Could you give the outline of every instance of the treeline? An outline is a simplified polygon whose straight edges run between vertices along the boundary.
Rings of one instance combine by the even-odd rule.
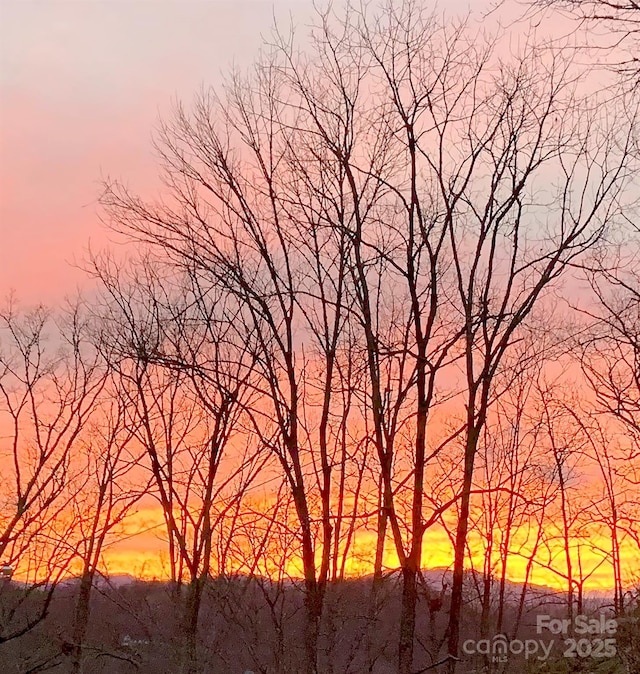
[[[204,618],[198,637],[198,660],[201,671],[237,674],[295,673],[304,668],[303,624],[299,617],[303,609],[303,595],[296,583],[283,583],[256,576],[232,575],[208,579],[201,604]],[[180,615],[175,609],[183,587],[166,582],[143,581],[116,576],[97,582],[92,599],[92,619],[88,627],[84,649],[83,671],[89,674],[172,674],[183,669]],[[566,615],[557,592],[543,588],[530,587],[518,639],[529,643],[528,654],[517,648],[506,649],[506,639],[493,638],[478,639],[482,608],[474,587],[481,579],[481,574],[468,573],[465,579],[465,619],[462,633],[463,643],[469,639],[461,666],[468,669],[558,674],[569,671],[608,674],[637,671],[640,660],[639,606],[619,618],[615,639],[616,653],[607,657],[576,657],[567,665],[565,640],[549,633],[539,634],[536,630],[537,616],[543,614],[560,621]],[[371,577],[332,582],[327,588],[318,648],[318,669],[323,672],[392,674],[397,671],[397,631],[401,602],[401,579],[395,574],[385,577],[378,586],[376,607],[371,608]],[[0,661],[5,671],[70,671],[68,654],[73,650],[72,625],[70,619],[77,600],[77,580],[58,585],[46,619],[38,623],[25,638],[13,640],[3,646]],[[417,653],[416,671],[429,666],[428,654],[437,652],[447,620],[446,603],[442,606],[424,600],[418,603],[416,621],[419,639],[425,651]],[[588,616],[611,615],[609,600],[591,597],[585,601],[584,611]],[[507,605],[507,622],[516,617],[519,586],[511,585]],[[450,574],[442,569],[425,572],[426,585],[433,588]],[[39,599],[33,596],[34,609]]]
[[[633,563],[640,551],[638,482],[640,478],[640,288],[638,284],[638,95],[626,76],[604,90],[591,85],[575,52],[529,38],[507,56],[504,44],[468,22],[443,22],[416,3],[395,3],[374,16],[352,6],[342,17],[320,11],[307,45],[279,33],[249,75],[233,74],[219,93],[206,92],[161,125],[156,144],[166,189],[158,200],[142,199],[117,181],[107,181],[102,198],[106,222],[129,243],[126,255],[98,254],[86,263],[96,290],[64,311],[23,310],[10,300],[1,314],[0,405],[3,464],[0,556],[28,586],[3,585],[3,643],[23,638],[48,614],[58,581],[72,570],[80,576],[64,660],[72,672],[86,667],[93,592],[108,546],[131,533],[132,513],[153,496],[163,514],[168,579],[174,584],[181,672],[205,671],[198,644],[209,617],[202,611],[211,579],[238,575],[299,593],[300,660],[295,672],[329,671],[322,644],[340,616],[326,607],[338,584],[357,570],[373,574],[369,602],[363,609],[374,627],[390,571],[401,578],[394,647],[400,674],[439,664],[451,674],[457,669],[467,602],[479,602],[478,637],[520,634],[532,580],[551,577],[562,583],[566,617],[571,619],[585,610],[585,590],[598,574],[610,579],[614,615],[633,611]],[[438,588],[425,581],[422,568],[449,547],[452,577]],[[426,609],[434,615],[428,640],[416,620]],[[516,603],[507,591],[509,577],[523,581]],[[265,608],[277,613],[279,601],[265,591]],[[465,582],[467,568],[475,569],[471,588]]]

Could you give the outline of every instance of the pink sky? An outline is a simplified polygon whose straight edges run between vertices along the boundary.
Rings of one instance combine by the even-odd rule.
[[[54,302],[82,281],[82,272],[72,267],[74,259],[81,260],[89,239],[96,248],[106,243],[105,232],[98,219],[96,203],[102,175],[123,177],[143,191],[156,183],[150,135],[159,115],[169,110],[173,98],[188,99],[203,84],[216,84],[230,64],[248,65],[259,47],[261,34],[269,33],[274,7],[268,1],[152,2],[141,0],[131,2],[82,0],[34,2],[1,0],[0,11],[0,297],[13,288],[24,302]],[[285,18],[290,10],[299,16],[311,3],[277,0],[275,14]]]
[[[13,288],[23,302],[55,303],[81,283],[84,275],[72,264],[82,259],[88,243],[98,249],[106,243],[106,233],[98,218],[97,200],[102,176],[120,177],[145,195],[157,183],[151,142],[152,128],[176,98],[187,100],[204,84],[215,85],[233,62],[242,67],[251,63],[260,46],[260,35],[268,35],[275,16],[286,24],[290,13],[303,32],[312,10],[312,0],[137,0],[133,1],[103,0],[0,0],[0,298]],[[490,0],[451,0],[439,7],[449,12],[484,9]]]

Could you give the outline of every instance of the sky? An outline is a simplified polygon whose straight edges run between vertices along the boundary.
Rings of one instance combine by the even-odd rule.
[[[268,35],[274,16],[287,21],[290,15],[303,22],[308,19],[311,3],[305,0],[291,1],[243,0],[202,2],[134,0],[0,1],[0,297],[13,288],[23,302],[55,302],[83,281],[79,267],[89,242],[94,249],[107,243],[96,202],[102,177],[124,178],[143,191],[156,186],[151,134],[160,116],[167,114],[176,98],[188,101],[202,85],[216,85],[232,64],[246,68],[256,56],[262,35]]]
[[[22,303],[55,303],[83,282],[82,262],[89,244],[94,249],[107,245],[107,232],[100,222],[97,202],[103,177],[123,178],[143,194],[157,186],[151,137],[159,118],[168,114],[175,99],[187,101],[203,86],[217,86],[231,66],[248,67],[257,55],[262,36],[268,36],[275,18],[282,26],[292,20],[300,27],[308,23],[312,10],[312,0],[0,0],[0,298],[13,289]],[[466,0],[447,2],[448,12],[466,12],[471,4]],[[489,0],[475,0],[473,10],[481,9]]]
[[[55,304],[83,283],[82,261],[89,245],[96,250],[110,244],[108,233],[100,220],[97,202],[103,177],[121,178],[137,192],[147,195],[159,187],[152,143],[153,130],[160,118],[168,115],[175,100],[187,101],[203,86],[218,86],[232,65],[247,68],[258,54],[262,36],[268,36],[275,17],[285,25],[292,19],[303,31],[312,14],[312,0],[41,0],[0,0],[0,303],[12,288],[24,304]],[[447,12],[466,12],[469,0],[448,0]],[[489,5],[489,0],[474,0],[471,4],[475,12]],[[155,554],[148,538],[138,542]]]
[[[247,68],[257,56],[262,36],[269,37],[275,18],[281,26],[292,21],[304,32],[313,12],[312,0],[0,0],[0,299],[13,289],[22,303],[55,303],[83,282],[82,262],[88,245],[97,250],[108,244],[108,233],[100,221],[97,203],[102,179],[108,176],[123,179],[143,195],[158,187],[151,138],[160,117],[167,117],[175,100],[189,101],[202,86],[218,86],[232,65]],[[434,11],[451,14],[483,13],[496,2],[489,0],[453,0],[433,5]]]
[[[175,100],[188,102],[202,86],[217,86],[232,66],[247,68],[257,57],[263,37],[269,37],[275,19],[281,27],[292,21],[303,35],[313,13],[313,0],[0,0],[0,299],[13,289],[24,303],[55,303],[83,282],[82,262],[88,245],[97,250],[108,244],[106,228],[100,222],[97,200],[104,177],[120,178],[144,196],[159,186],[151,138],[159,118],[168,116]],[[424,0],[425,6],[450,15],[472,12],[479,18],[500,0]],[[523,3],[507,2],[496,13],[516,39],[523,29],[506,22],[523,11]],[[563,20],[556,14],[543,30],[562,30]]]

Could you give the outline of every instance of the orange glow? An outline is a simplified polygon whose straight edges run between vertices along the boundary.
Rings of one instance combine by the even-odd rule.
[[[108,547],[103,554],[102,571],[110,575],[128,575],[145,580],[168,580],[170,576],[166,542],[163,535],[164,524],[160,507],[147,507],[128,517],[123,538]],[[608,591],[613,589],[612,571],[608,564],[601,564],[602,556],[595,553],[592,548],[606,549],[609,544],[605,536],[601,535],[590,540],[591,546],[584,545],[580,551],[581,559],[585,575],[596,569],[584,584],[585,591]],[[453,549],[446,532],[441,525],[435,525],[427,531],[424,538],[422,565],[424,569],[442,569],[451,568],[453,563]],[[361,577],[372,573],[376,539],[375,532],[362,529],[357,531],[345,569],[347,577]],[[521,555],[509,555],[507,579],[515,583],[523,583],[526,577],[526,555],[532,549],[526,544],[527,532],[522,529],[514,533],[514,547],[522,545]],[[566,581],[560,575],[535,563],[529,583],[561,591],[566,588]],[[627,539],[622,543],[621,554],[627,570],[640,568],[640,551],[635,543]],[[384,565],[389,572],[399,567],[398,559],[392,541],[388,540],[385,548]],[[476,536],[470,535],[473,566],[481,572],[483,560],[483,551]],[[300,560],[293,558],[286,561],[285,575],[299,579],[303,577]],[[557,563],[558,572],[562,573],[563,550],[559,541],[551,552]],[[78,568],[70,570],[72,575],[78,572]]]

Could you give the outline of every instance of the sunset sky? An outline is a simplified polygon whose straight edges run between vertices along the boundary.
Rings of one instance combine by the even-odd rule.
[[[300,7],[309,3],[253,1],[213,2],[130,2],[89,0],[30,2],[2,0],[1,7],[1,202],[0,289],[15,288],[23,301],[51,301],[72,290],[83,276],[69,264],[80,259],[89,240],[96,248],[105,244],[105,235],[98,220],[96,204],[102,175],[124,176],[141,190],[155,184],[155,170],[151,144],[152,130],[160,114],[169,110],[174,99],[189,99],[201,85],[216,84],[232,63],[245,68],[259,49],[260,35],[268,33],[274,12],[283,17],[290,11],[302,16]]]
[[[640,667],[640,398],[640,4],[632,0],[65,0],[0,0],[0,671],[99,674],[131,665],[141,674],[265,673],[568,672],[566,658],[583,658],[577,669],[632,673]]]
[[[189,100],[201,86],[218,85],[231,66],[248,67],[258,52],[262,36],[268,37],[275,17],[284,26],[292,19],[303,29],[310,16],[312,3],[306,0],[163,0],[67,0],[1,0],[0,76],[1,110],[0,288],[4,295],[12,287],[25,302],[54,301],[75,289],[83,274],[72,263],[81,261],[88,242],[95,248],[103,247],[106,235],[99,222],[96,204],[102,176],[122,177],[142,193],[157,185],[151,137],[159,116],[167,114],[174,99]],[[481,11],[492,3],[456,0],[446,3],[447,12]]]
[[[174,100],[188,101],[201,86],[220,86],[222,75],[234,65],[246,69],[259,52],[261,36],[268,37],[274,17],[285,27],[292,17],[303,35],[313,7],[309,0],[211,0],[205,1],[105,0],[46,1],[0,0],[0,294],[3,298],[13,289],[21,302],[54,304],[83,284],[82,260],[89,245],[97,251],[110,243],[97,207],[101,177],[119,177],[141,194],[151,195],[159,186],[152,142],[153,130],[159,118],[168,115]],[[114,572],[124,572],[130,565],[131,548],[140,563],[156,564],[161,546],[154,532],[131,542],[124,541],[111,553]],[[492,6],[490,0],[446,2],[448,13],[463,12],[471,5],[477,13]],[[138,515],[142,528],[162,524],[158,510],[149,509]],[[427,552],[428,562],[436,566],[450,563],[450,557]],[[437,544],[446,542],[441,530],[429,533]]]

